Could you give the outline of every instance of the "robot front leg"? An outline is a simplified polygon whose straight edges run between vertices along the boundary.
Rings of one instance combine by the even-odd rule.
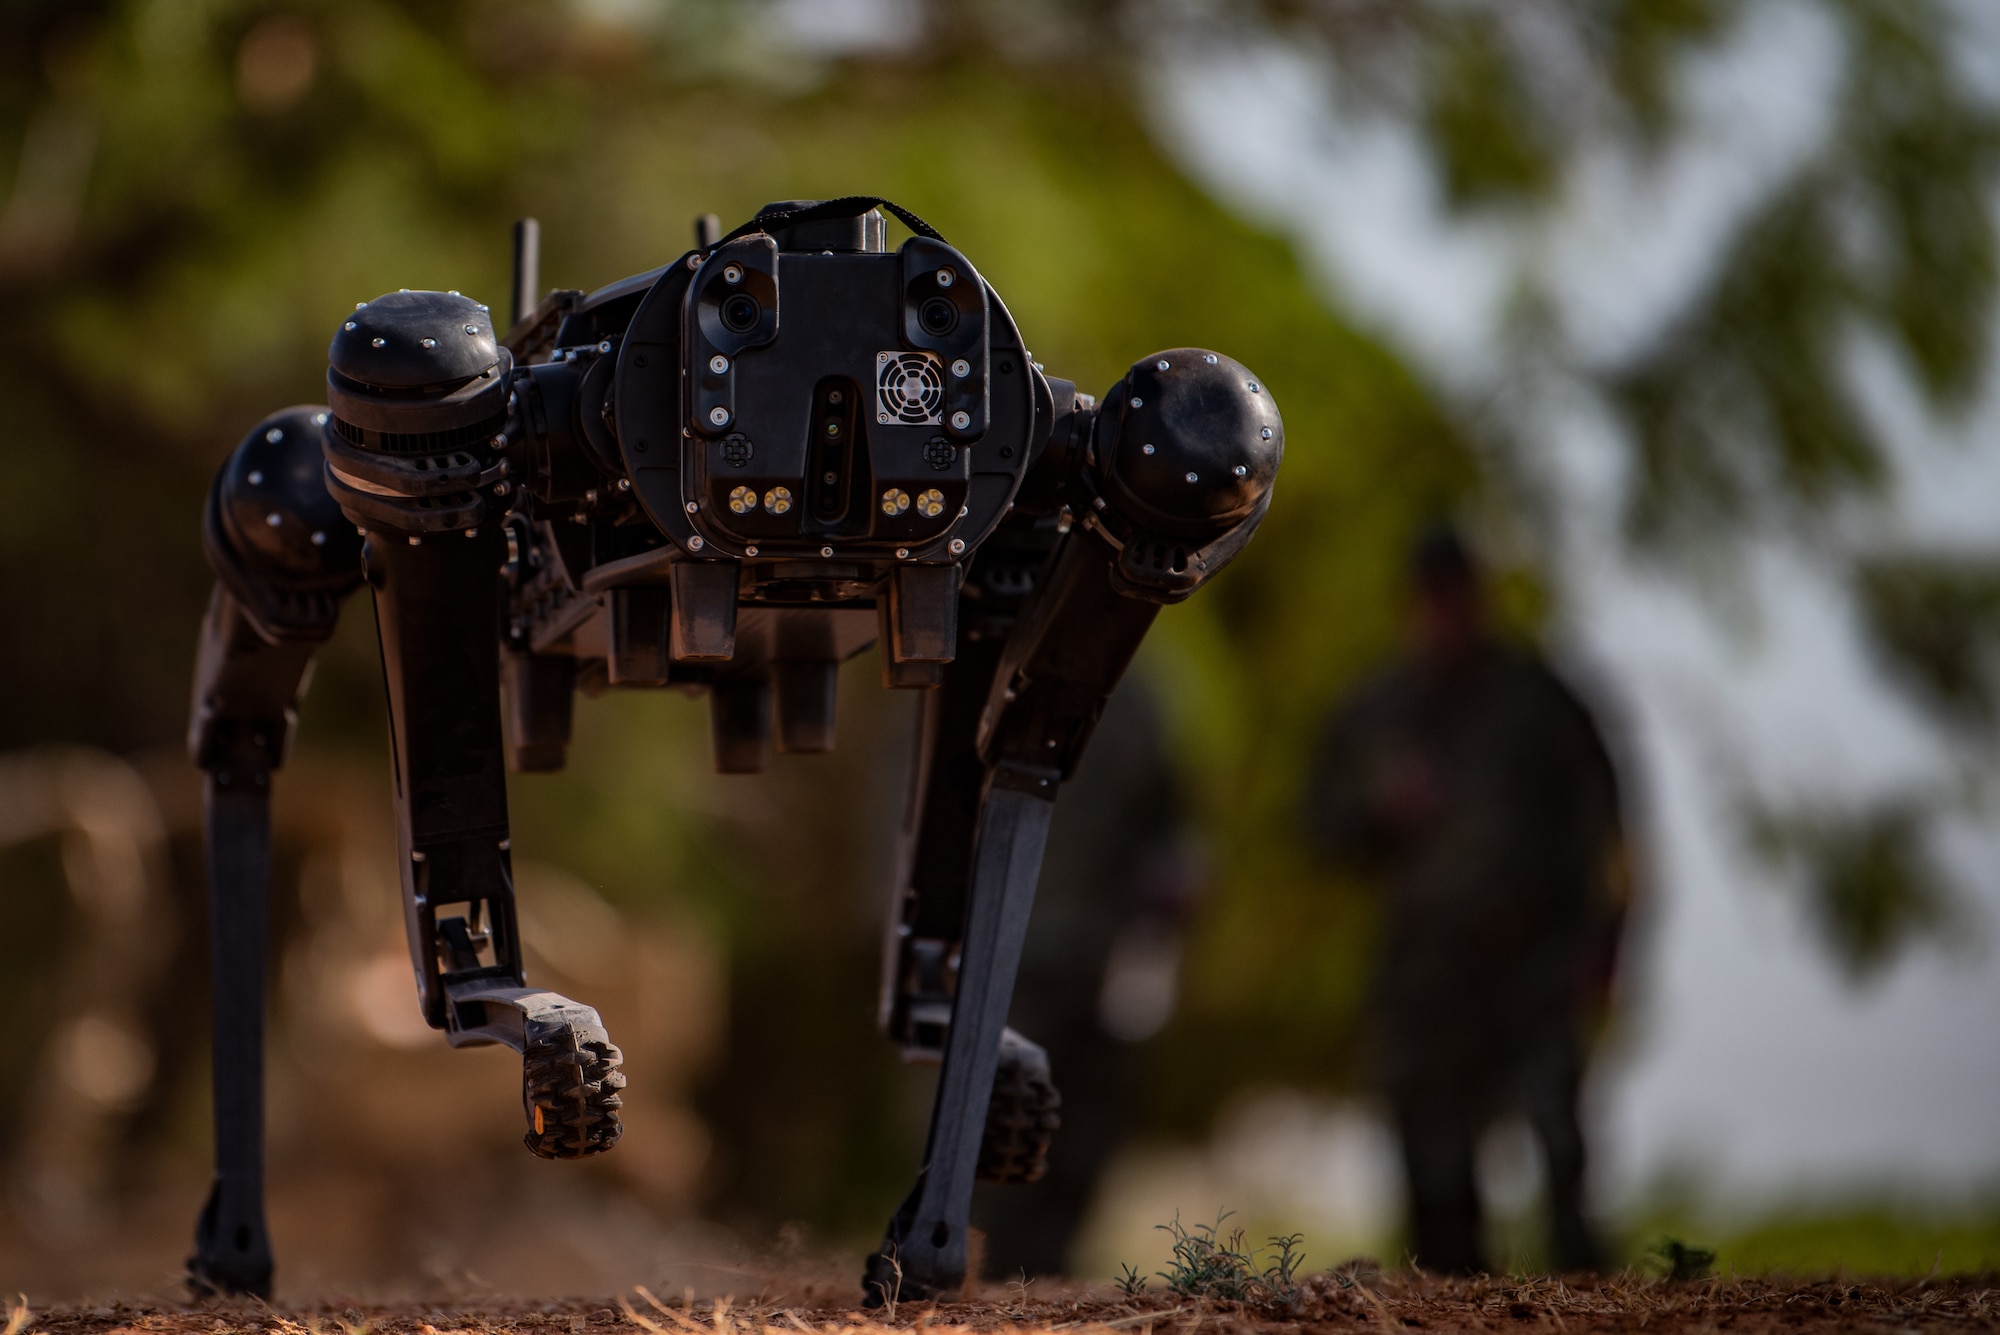
[[[200,1215],[188,1279],[197,1293],[270,1294],[273,1260],[264,1214],[263,1054],[271,866],[269,806],[271,780],[283,760],[314,651],[333,631],[341,602],[360,584],[360,543],[323,488],[319,437],[326,410],[301,406],[260,422],[223,465],[211,490],[204,526],[205,548],[219,578],[199,638],[189,738],[191,760],[203,771],[212,985],[212,1068],[216,1168],[212,1191]]]
[[[593,1008],[526,984],[513,895],[501,725],[502,566],[508,554],[502,507],[509,357],[493,340],[487,312],[465,297],[411,291],[382,297],[354,312],[335,339],[329,383],[333,420],[324,440],[329,491],[366,535],[364,570],[373,591],[390,715],[405,921],[422,1014],[456,1046],[501,1043],[522,1053],[525,1144],[539,1157],[574,1158],[605,1151],[620,1137],[621,1056]],[[381,382],[456,386],[416,392],[383,390]]]
[[[950,998],[927,1150],[915,1186],[891,1222],[863,1277],[868,1301],[934,1296],[957,1288],[965,1281],[967,1228],[974,1180],[1033,1180],[1034,1171],[1006,1161],[1012,1122],[1055,1119],[1045,1057],[1005,1027],[1057,792],[1079,757],[1087,735],[1157,612],[1157,603],[1123,596],[1110,585],[1108,551],[1081,534],[1059,556],[1047,584],[998,655],[975,648],[967,660],[954,663],[926,713],[924,761],[920,764],[898,951],[888,994],[890,1031],[919,1054],[935,1042],[941,998]],[[1047,1097],[1011,1106],[1037,1078]],[[1018,1076],[995,1091],[1005,1056]],[[957,936],[957,968],[950,965],[952,937]],[[977,784],[967,811],[967,785]]]

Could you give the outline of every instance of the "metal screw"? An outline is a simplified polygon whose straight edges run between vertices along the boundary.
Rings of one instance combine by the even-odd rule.
[[[718,427],[727,424],[730,414],[726,408],[718,405],[709,412],[709,419],[712,424]]]
[[[909,556],[909,549],[905,547],[900,547],[896,549],[895,554],[898,559],[907,559]]]
[[[966,545],[963,539],[953,538],[949,544],[949,551],[954,555],[962,554]]]
[[[323,546],[326,541],[326,534],[322,531],[315,530],[310,536],[311,543],[316,546]]]
[[[259,470],[253,470],[248,476],[248,481],[252,486],[261,485],[264,479],[263,473]]]
[[[758,547],[754,545],[750,545],[745,548],[745,555],[753,557],[758,556],[759,552]]]
[[[718,354],[709,359],[708,365],[711,372],[718,375],[726,373],[729,368],[729,362],[726,356]]]
[[[600,354],[609,354],[612,350],[612,345],[610,340],[606,339],[599,342],[597,350]]]
[[[427,860],[427,854],[419,850],[413,850],[410,855],[413,862],[421,863]]]
[[[1136,409],[1143,406],[1143,400],[1136,396],[1129,399],[1129,407]]]
[[[882,423],[888,423],[891,419],[889,413],[885,412],[878,412],[878,421]]]
[[[961,358],[953,361],[950,368],[954,376],[963,378],[970,374],[970,366],[968,361]]]
[[[420,345],[427,349],[436,347],[436,338],[426,337],[420,340]]]
[[[690,538],[688,545],[690,550],[700,550],[705,546],[704,539],[699,535],[695,535]]]
[[[324,425],[327,421],[329,417],[329,413],[323,411],[316,414],[313,419],[316,425]]]
[[[476,335],[479,331],[477,326],[473,324],[465,324],[463,327],[463,332],[469,335]]]
[[[1260,434],[1261,438],[1267,440],[1273,437],[1273,429],[1267,426],[1261,429]]]
[[[465,535],[468,539],[475,538],[478,534],[478,527],[471,527],[465,530]]]
[[[1185,476],[1185,480],[1189,483],[1195,483],[1199,481],[1197,472],[1190,471]]]
[[[1253,393],[1260,393],[1260,388],[1257,382],[1253,380],[1246,382],[1248,389]]]
[[[1216,364],[1218,359],[1215,353],[1204,354],[1204,362],[1211,365]]]
[[[743,271],[741,267],[734,264],[726,265],[723,271],[723,277],[726,283],[733,285],[740,283],[743,276]]]
[[[357,302],[356,310],[363,309],[369,304],[364,301],[362,302]]]
[[[1240,464],[1233,468],[1234,475],[1240,478],[1247,476],[1248,471],[1247,466]]]
[[[448,295],[457,296],[463,295],[457,290],[448,290]]]
[[[689,255],[687,261],[687,266],[691,271],[699,268],[703,258],[698,251]]]
[[[631,483],[629,479],[621,478],[616,483],[616,489],[621,492],[629,492],[631,488]]]
[[[281,527],[282,519],[280,514],[276,512],[267,513],[266,520],[267,525],[273,528]]]
[[[937,285],[945,289],[950,287],[956,282],[956,276],[953,269],[946,267],[937,271],[936,277]]]
[[[277,443],[283,439],[284,435],[282,430],[274,427],[267,431],[265,435],[266,442]]]
[[[684,508],[686,512],[692,514],[698,512],[699,506],[699,501],[690,500],[685,503]]]
[[[385,347],[386,343],[385,338],[377,336],[371,340],[371,346],[379,349]]]
[[[1150,443],[1142,445],[1142,453],[1149,456],[1155,454],[1155,446]]]
[[[412,535],[408,539],[408,544],[412,546],[417,546],[421,545],[422,540],[420,536]]]
[[[1170,369],[1169,362],[1163,359],[1156,362],[1156,369],[1163,372]]]
[[[505,496],[509,494],[511,490],[511,484],[505,481],[502,481],[495,484],[492,490],[493,494],[497,496]]]
[[[820,554],[822,558],[829,558],[833,556],[833,549],[829,546],[823,546],[820,550]]]
[[[841,405],[844,401],[844,396],[841,390],[833,390],[829,392],[828,401],[830,405]]]
[[[345,322],[343,328],[348,331],[352,331],[358,329],[358,322],[351,320]]]
[[[952,414],[951,423],[954,429],[964,430],[969,427],[971,420],[970,414],[962,410]]]

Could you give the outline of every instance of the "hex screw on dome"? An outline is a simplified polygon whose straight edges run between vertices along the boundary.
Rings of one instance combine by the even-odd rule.
[[[378,336],[371,339],[371,346],[378,348],[382,348],[386,346],[386,339],[382,337]]]
[[[1143,406],[1143,400],[1136,396],[1130,398],[1129,403],[1130,407],[1136,409]]]
[[[1246,477],[1248,472],[1247,466],[1240,464],[1234,467],[1233,471],[1235,476],[1240,477]]]
[[[1156,370],[1164,372],[1170,369],[1170,365],[1167,360],[1163,359],[1156,362]]]
[[[1197,483],[1199,479],[1197,472],[1190,471],[1185,476],[1185,480],[1189,483]]]

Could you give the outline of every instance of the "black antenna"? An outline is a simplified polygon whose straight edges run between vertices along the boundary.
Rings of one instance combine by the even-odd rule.
[[[540,302],[539,257],[539,222],[530,216],[516,221],[513,233],[514,251],[511,325],[518,326]]]
[[[695,217],[693,226],[696,248],[706,251],[715,247],[721,239],[723,229],[718,215],[711,213],[705,213]]]

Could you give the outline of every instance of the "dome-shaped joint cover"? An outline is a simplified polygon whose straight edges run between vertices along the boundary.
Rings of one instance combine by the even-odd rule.
[[[381,433],[380,448],[400,449],[395,437],[416,436],[435,442],[439,435],[476,427],[504,414],[513,354],[497,341],[488,309],[468,298],[444,292],[402,290],[362,304],[344,320],[329,348],[328,395],[336,421],[351,429],[341,433],[358,444],[378,445],[364,433]]]
[[[316,404],[285,409],[257,423],[219,469],[210,490],[204,524],[204,547],[217,576],[271,639],[322,637],[331,631],[340,599],[360,583],[362,541],[325,486],[321,439],[329,410]]]
[[[1211,543],[1250,517],[1269,494],[1282,456],[1283,426],[1275,403],[1261,380],[1235,360],[1203,349],[1183,348],[1156,353],[1135,364],[1105,398],[1097,426],[1097,455],[1103,492],[1110,505],[1139,527],[1198,546]]]

